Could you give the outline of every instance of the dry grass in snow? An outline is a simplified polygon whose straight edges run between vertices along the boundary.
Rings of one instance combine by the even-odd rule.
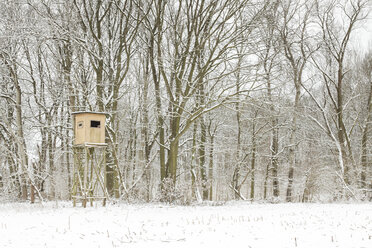
[[[288,247],[330,248],[335,247],[353,248],[351,247],[372,248],[372,204],[252,204],[241,202],[228,203],[222,206],[191,206],[143,205],[130,205],[122,204],[105,207],[79,208],[72,208],[70,203],[47,203],[42,206],[16,203],[8,203],[0,204],[0,247],[64,247],[207,247],[269,247],[281,248]]]

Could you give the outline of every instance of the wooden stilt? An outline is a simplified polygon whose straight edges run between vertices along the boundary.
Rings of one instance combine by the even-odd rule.
[[[106,186],[106,165],[105,152],[106,146],[98,144],[86,144],[83,146],[74,146],[74,168],[73,181],[71,193],[71,197],[73,202],[73,206],[75,207],[78,199],[80,199],[84,208],[87,206],[89,200],[90,206],[94,206],[94,201],[98,199],[103,199],[103,206],[105,206],[108,198],[108,194]]]

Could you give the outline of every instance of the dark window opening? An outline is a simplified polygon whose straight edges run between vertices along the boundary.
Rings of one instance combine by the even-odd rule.
[[[83,122],[81,121],[82,122],[78,122],[78,128],[83,128]]]
[[[100,121],[96,121],[92,120],[91,123],[90,127],[95,128],[100,128]]]

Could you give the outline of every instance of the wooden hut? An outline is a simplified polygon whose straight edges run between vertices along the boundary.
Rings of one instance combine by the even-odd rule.
[[[96,112],[90,112],[76,112],[72,113],[74,120],[74,134],[75,138],[74,141],[74,145],[96,145],[105,144],[105,127],[106,113]]]

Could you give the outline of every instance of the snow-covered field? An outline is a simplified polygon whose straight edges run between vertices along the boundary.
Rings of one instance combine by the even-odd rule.
[[[305,247],[318,248],[345,247],[372,248],[372,204],[252,204],[241,202],[226,203],[222,206],[195,206],[139,205],[131,205],[121,204],[104,207],[72,208],[71,203],[50,203],[39,205],[7,203],[0,204],[0,247],[150,247],[253,247],[273,247],[277,248],[286,247]]]

